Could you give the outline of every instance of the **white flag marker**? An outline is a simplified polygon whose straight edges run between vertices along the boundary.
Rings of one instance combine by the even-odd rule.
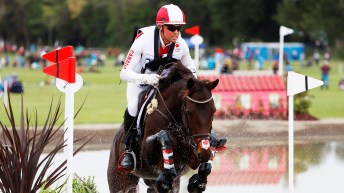
[[[42,69],[42,71],[47,74],[56,77],[56,85],[59,90],[65,93],[65,124],[64,122],[65,129],[64,138],[67,143],[66,147],[64,149],[65,154],[67,158],[66,190],[65,193],[73,193],[72,187],[73,171],[72,163],[73,153],[73,134],[74,126],[73,128],[74,120],[74,93],[80,89],[83,85],[83,81],[81,76],[75,73],[76,67],[76,60],[73,56],[73,46],[67,46],[62,48],[52,51],[43,55],[42,58],[51,62],[53,62],[53,64]]]
[[[284,40],[284,36],[291,34],[295,31],[294,30],[283,26],[280,26],[280,32],[279,30],[280,34],[279,32],[280,37],[279,52],[279,71],[278,71],[280,76],[284,75],[283,74],[283,56]]]
[[[56,86],[60,91],[65,93],[65,121],[64,128],[65,134],[63,139],[67,141],[67,145],[64,149],[64,152],[67,158],[67,188],[66,192],[69,193],[73,193],[72,189],[73,169],[73,157],[74,127],[74,93],[78,91],[82,86],[83,85],[83,81],[82,77],[78,74],[76,72],[75,77],[75,83],[68,83],[67,81],[57,78],[56,79]]]
[[[294,191],[294,113],[293,106],[294,108],[294,103],[293,99],[294,95],[308,90],[323,85],[323,81],[318,80],[301,74],[296,73],[292,71],[288,71],[287,83],[288,107],[288,127],[289,125],[288,132],[288,139],[289,137],[288,145],[289,159],[288,163],[289,173],[289,193],[293,193]]]
[[[301,74],[290,71],[289,73],[288,71],[288,75],[287,82],[288,80],[287,95],[289,96],[297,94],[320,86],[323,85],[323,81],[312,78]]]

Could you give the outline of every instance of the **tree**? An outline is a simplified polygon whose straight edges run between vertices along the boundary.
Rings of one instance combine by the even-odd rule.
[[[298,31],[302,31],[305,37],[304,39],[309,39],[312,41],[317,40],[321,40],[328,43],[331,46],[335,44],[335,42],[340,42],[344,39],[344,35],[342,32],[344,29],[344,24],[342,21],[344,17],[344,1],[340,0],[320,0],[316,1],[308,0],[297,0],[293,1],[287,0],[283,0],[283,3],[278,6],[278,10],[277,14],[275,18],[278,23],[286,25]]]

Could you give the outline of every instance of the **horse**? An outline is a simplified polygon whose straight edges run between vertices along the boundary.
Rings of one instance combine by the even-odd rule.
[[[169,63],[170,68],[164,72],[169,72],[165,77],[159,81],[159,85],[156,89],[156,93],[155,97],[158,104],[151,113],[146,115],[141,136],[135,143],[133,150],[135,152],[136,162],[134,171],[130,172],[126,172],[118,168],[119,158],[124,151],[124,146],[121,142],[125,134],[124,133],[123,124],[115,134],[111,148],[108,166],[108,184],[111,193],[128,193],[135,192],[139,179],[142,178],[148,187],[147,192],[157,192],[161,193],[174,192],[179,192],[180,177],[191,169],[195,170],[198,169],[198,173],[194,174],[189,180],[188,191],[194,193],[199,193],[205,191],[207,181],[207,177],[211,172],[211,162],[215,155],[216,150],[210,145],[213,116],[216,110],[212,95],[212,91],[219,83],[218,79],[212,81],[195,79],[191,72],[179,61]]]

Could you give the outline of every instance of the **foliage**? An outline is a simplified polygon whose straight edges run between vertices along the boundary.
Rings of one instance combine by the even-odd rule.
[[[330,0],[320,0],[315,3],[311,0],[278,0],[274,1],[266,0],[247,0],[243,1],[227,0],[199,0],[196,4],[192,1],[172,0],[161,1],[155,0],[132,0],[128,1],[120,0],[30,0],[1,0],[0,5],[0,37],[11,42],[28,45],[34,43],[52,44],[57,41],[73,45],[83,45],[89,47],[105,47],[110,46],[129,47],[131,38],[132,29],[137,26],[154,25],[157,11],[162,5],[172,3],[179,5],[185,13],[188,27],[199,25],[203,37],[210,46],[235,46],[239,43],[253,41],[278,41],[278,31],[281,24],[295,29],[297,33],[291,35],[286,38],[298,41],[313,41],[317,39],[322,39],[334,46],[335,40],[341,40],[344,36],[342,32],[344,27],[342,20],[344,16],[344,1]]]
[[[91,73],[86,70],[81,74],[84,81],[84,85],[79,91],[75,93],[75,106],[78,107],[83,99],[87,96],[87,104],[84,105],[83,109],[75,120],[75,124],[79,124],[120,123],[123,121],[123,114],[126,107],[126,81],[119,81],[120,66],[113,67],[114,58],[108,57],[103,67],[99,67],[99,73]],[[309,109],[310,114],[320,119],[329,118],[340,118],[344,117],[344,104],[342,100],[344,92],[338,89],[338,81],[344,76],[340,73],[340,68],[339,64],[344,62],[335,59],[331,59],[330,86],[329,90],[321,90],[320,87],[312,89],[308,92],[315,97],[311,98],[312,103]],[[43,86],[43,87],[38,86],[39,82],[46,79],[46,75],[39,70],[20,68],[4,67],[1,72],[3,76],[15,73],[18,75],[18,79],[22,81],[24,85],[26,99],[25,99],[28,109],[49,109],[49,96],[53,95],[57,96],[64,95],[56,88],[55,84]],[[291,61],[294,71],[317,79],[321,79],[321,73],[318,66],[314,65],[306,68],[296,61]],[[12,104],[15,109],[20,108],[20,95],[13,94],[12,99]],[[4,117],[5,113],[3,108],[0,108],[0,119],[5,122],[8,121]],[[268,60],[265,64],[265,70],[271,69],[272,62]],[[240,62],[240,69],[244,69],[247,61]],[[44,121],[43,117],[39,117],[39,125],[43,125]],[[19,119],[19,112],[14,112]]]
[[[313,98],[313,96],[309,94],[309,91],[305,91],[307,92],[298,93],[300,94],[295,95],[294,100],[294,111],[296,114],[299,113],[304,113],[309,114],[309,110],[311,106],[312,103],[311,98]]]
[[[63,183],[63,184],[55,188],[47,187],[46,188],[45,184],[41,187],[38,193],[62,193],[65,189],[66,182]]]
[[[321,40],[327,42],[333,46],[336,40],[340,40],[344,38],[343,31],[344,26],[342,20],[344,16],[344,1],[332,0],[319,0],[315,2],[311,0],[296,0],[298,1],[283,0],[283,3],[278,6],[278,11],[276,17],[275,17],[278,23],[286,25],[294,29],[303,34],[304,38],[310,40]]]
[[[73,179],[72,186],[73,193],[98,193],[96,185],[94,181],[94,177],[95,176],[91,177],[90,176],[81,178],[80,177],[76,175]],[[59,186],[54,189],[50,187],[46,188],[44,188],[44,186],[40,189],[39,193],[61,193],[65,190],[66,186],[66,182]]]
[[[98,193],[96,185],[94,181],[94,176],[91,178],[90,176],[81,178],[77,176],[73,178],[73,193]]]
[[[26,111],[26,116],[24,116],[23,103],[23,95],[21,99],[21,112],[19,128],[17,127],[12,107],[10,94],[9,97],[9,106],[4,108],[10,123],[10,128],[3,124],[3,120],[0,120],[0,124],[2,132],[2,139],[0,142],[0,192],[7,193],[14,192],[18,192],[34,193],[42,188],[46,189],[49,187],[62,177],[65,175],[63,173],[66,169],[66,161],[64,161],[51,171],[50,172],[52,164],[56,155],[65,145],[66,140],[63,140],[63,135],[58,136],[58,131],[61,129],[62,125],[55,127],[56,124],[61,115],[61,100],[59,100],[55,110],[52,109],[53,100],[51,101],[49,111],[45,122],[41,130],[38,128],[37,119],[38,116],[36,111],[33,118],[34,122],[31,126],[31,116],[28,115],[28,111]],[[74,155],[81,150],[81,149],[91,138],[78,148],[74,153]],[[48,146],[49,145],[52,149],[44,156],[42,155]]]

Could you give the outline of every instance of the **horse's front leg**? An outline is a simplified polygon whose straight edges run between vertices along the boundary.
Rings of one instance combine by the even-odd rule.
[[[156,134],[146,138],[146,144],[148,149],[153,149],[155,144],[160,144],[162,152],[164,165],[164,168],[160,174],[156,182],[157,189],[159,193],[166,193],[172,190],[172,185],[173,181],[176,176],[176,171],[174,166],[174,162],[172,145],[172,141],[170,136],[169,133],[164,130],[159,131],[161,132],[156,133]]]
[[[211,153],[212,154],[208,162],[203,162],[199,165],[198,172],[199,173],[195,174],[189,179],[188,190],[189,193],[200,193],[204,191],[205,191],[207,183],[207,177],[211,172],[211,168],[212,168],[211,164],[214,157],[215,153],[213,150]]]

